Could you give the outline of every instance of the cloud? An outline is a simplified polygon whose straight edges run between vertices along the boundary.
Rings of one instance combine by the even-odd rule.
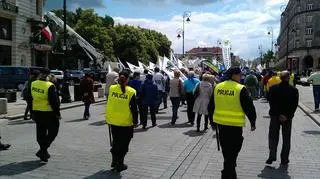
[[[69,9],[73,9],[78,7],[93,8],[104,8],[106,7],[103,0],[67,0],[67,8]],[[49,10],[56,9],[62,9],[63,7],[63,1],[59,0],[47,0],[45,5],[45,9]]]
[[[191,21],[190,23],[185,24],[185,51],[189,50],[194,47],[203,46],[216,46],[218,39],[230,40],[232,44],[232,50],[235,54],[240,56],[245,59],[253,59],[259,55],[258,46],[262,43],[264,51],[265,51],[271,48],[271,36],[267,34],[271,27],[273,28],[274,40],[275,41],[279,32],[280,20],[280,16],[281,12],[279,8],[286,0],[273,1],[272,3],[261,0],[243,0],[247,3],[251,2],[254,3],[246,7],[241,5],[235,10],[229,9],[228,11],[216,12],[199,12],[201,11],[192,12]],[[116,23],[133,25],[156,30],[166,34],[172,42],[172,47],[176,53],[181,53],[182,49],[182,39],[177,39],[177,29],[182,27],[182,19],[181,15],[175,15],[167,20],[160,20],[141,18],[131,18],[113,17]]]
[[[228,0],[112,0],[115,1],[120,1],[129,2],[135,4],[142,4],[150,6],[151,5],[155,6],[160,5],[168,5],[173,3],[177,3],[178,2],[179,4],[186,5],[200,6],[203,5],[211,4],[222,1],[230,1]]]

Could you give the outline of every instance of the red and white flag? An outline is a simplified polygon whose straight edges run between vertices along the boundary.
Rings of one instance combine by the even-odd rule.
[[[45,38],[49,40],[50,42],[52,39],[52,33],[49,27],[50,26],[46,26],[45,28],[41,30],[41,32]]]

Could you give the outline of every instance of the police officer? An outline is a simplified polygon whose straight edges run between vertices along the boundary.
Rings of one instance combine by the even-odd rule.
[[[33,119],[36,124],[37,137],[37,141],[40,147],[40,149],[36,154],[42,161],[47,162],[50,157],[50,155],[47,150],[58,134],[60,114],[59,103],[57,96],[56,89],[53,83],[46,80],[50,72],[49,70],[40,71],[39,80],[36,80],[31,83],[31,89],[28,94],[31,98],[32,107],[33,113]]]
[[[255,124],[256,118],[256,112],[254,107],[253,102],[244,86],[240,84],[241,76],[241,72],[240,68],[230,68],[227,73],[228,73],[229,79],[221,83],[220,83],[215,87],[213,97],[212,97],[208,107],[209,113],[211,116],[213,113],[213,118],[214,122],[218,124],[219,138],[221,146],[224,159],[224,169],[221,171],[222,175],[222,179],[233,179],[237,178],[235,167],[237,158],[242,146],[243,140],[242,129],[245,125],[245,115],[249,118],[251,125],[251,131],[254,131],[256,128]]]
[[[111,166],[113,169],[113,171],[120,172],[127,169],[127,165],[124,164],[124,158],[128,150],[129,144],[133,135],[133,126],[137,124],[138,113],[137,109],[136,96],[136,90],[128,86],[127,86],[129,75],[128,71],[124,71],[119,73],[119,77],[118,84],[112,85],[109,90],[109,94],[107,103],[106,108],[106,123],[111,126],[112,139],[113,138],[111,151],[112,155],[112,161]]]

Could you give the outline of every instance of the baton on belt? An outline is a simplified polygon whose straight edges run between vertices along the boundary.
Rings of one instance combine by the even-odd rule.
[[[220,142],[219,139],[220,141],[219,137],[218,124],[216,124],[216,138],[218,151],[220,151]]]
[[[108,124],[109,138],[110,145],[112,148],[112,137],[111,130],[111,126]]]

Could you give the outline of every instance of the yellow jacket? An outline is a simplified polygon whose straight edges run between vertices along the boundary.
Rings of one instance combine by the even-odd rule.
[[[275,85],[281,83],[281,79],[277,76],[273,76],[268,80],[267,87],[267,92],[269,92],[270,88]]]

